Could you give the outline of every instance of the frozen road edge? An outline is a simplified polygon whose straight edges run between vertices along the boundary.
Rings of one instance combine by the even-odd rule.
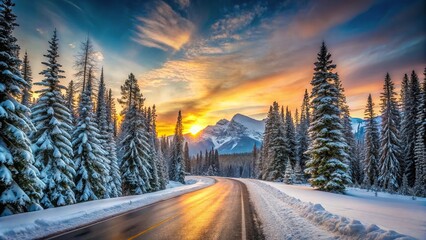
[[[151,204],[159,201],[168,199],[190,192],[204,188],[214,184],[215,180],[207,177],[189,176],[184,179],[191,184],[176,187],[156,192],[140,195],[106,199],[87,202],[61,207],[54,208],[33,212],[18,214],[4,217],[0,217],[0,239],[32,239],[45,237],[52,234],[69,230],[85,225],[125,212]]]
[[[368,226],[364,225],[360,221],[336,215],[327,211],[319,204],[314,204],[300,201],[300,200],[290,196],[275,188],[269,185],[256,180],[242,179],[238,179],[247,185],[252,203],[258,213],[263,224],[263,230],[267,239],[278,239],[297,238],[301,237],[305,239],[315,238],[318,239],[330,239],[337,236],[343,239],[369,239],[373,240],[384,239],[416,239],[396,232],[391,230],[384,230],[373,224]]]

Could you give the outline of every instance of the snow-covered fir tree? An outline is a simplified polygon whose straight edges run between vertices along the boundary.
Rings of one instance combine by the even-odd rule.
[[[74,81],[71,80],[68,85],[67,90],[66,88],[65,99],[67,108],[69,109],[71,114],[73,124],[74,126],[77,120],[76,108],[75,99],[75,92],[76,92],[75,88]]]
[[[74,153],[74,160],[76,172],[75,183],[76,186],[74,191],[78,202],[101,199],[105,196],[106,189],[104,184],[106,175],[105,158],[106,154],[101,145],[98,125],[95,120],[95,114],[93,113],[92,90],[92,73],[89,69],[89,72],[84,90],[81,95],[81,99],[79,107],[79,118],[72,137],[72,141]]]
[[[111,163],[110,159],[108,154],[112,151],[109,148],[109,130],[107,110],[106,95],[106,88],[104,78],[104,73],[102,67],[99,81],[97,101],[96,108],[96,122],[98,126],[99,134],[99,141],[101,146],[105,152],[103,165],[105,166],[105,176],[103,176],[104,183],[103,184],[106,189],[104,198],[109,198],[110,194],[113,190],[110,187],[110,183],[114,184],[110,173]]]
[[[109,174],[110,176],[108,184],[109,196],[112,197],[119,197],[122,195],[121,182],[121,177],[117,154],[116,140],[114,136],[114,128],[112,119],[115,114],[115,110],[113,107],[113,100],[111,91],[109,91],[106,108],[107,116],[107,123],[106,123],[108,127],[107,132],[107,143],[105,149],[107,153],[107,157],[109,160],[110,165],[109,170]]]
[[[147,138],[149,139],[150,153],[149,161],[150,169],[150,184],[151,188],[150,191],[155,191],[160,190],[159,176],[158,171],[158,166],[157,162],[159,159],[157,158],[155,138],[156,136],[153,131],[152,116],[152,112],[150,107],[148,107],[146,114],[146,130]]]
[[[394,85],[388,73],[386,75],[383,90],[381,94],[381,111],[382,119],[380,147],[380,157],[379,182],[381,187],[390,191],[395,191],[399,188],[401,181],[400,171],[401,161],[400,132],[399,134],[400,120],[400,115],[398,109],[398,104],[396,98],[396,93],[394,89]]]
[[[142,194],[150,191],[151,187],[149,181],[150,177],[149,155],[150,153],[148,139],[145,133],[145,124],[143,115],[139,109],[134,105],[129,107],[129,109],[125,115],[125,118],[122,124],[122,135],[120,144],[121,160],[120,170],[122,175],[122,187],[123,195],[133,195]]]
[[[338,105],[340,112],[340,120],[343,127],[343,134],[347,147],[345,148],[347,156],[347,159],[345,163],[349,166],[349,173],[351,177],[353,183],[362,183],[361,174],[360,163],[361,159],[356,158],[355,153],[356,145],[354,136],[352,132],[352,128],[350,115],[349,108],[346,101],[345,91],[343,87],[342,83],[338,74],[336,73],[335,85],[338,90]]]
[[[184,154],[183,152],[185,167],[185,172],[190,173],[191,171],[190,159],[189,152],[188,142],[185,142],[184,149]]]
[[[16,17],[12,11],[14,4],[11,0],[2,0],[0,3],[0,63],[0,105],[0,216],[4,216],[19,213],[30,211],[34,211],[42,209],[38,202],[42,196],[43,183],[38,176],[39,172],[34,165],[34,160],[29,139],[25,133],[34,129],[28,117],[30,110],[19,102],[18,99],[28,84],[21,76],[19,69],[20,60],[16,54],[18,49],[17,40],[12,34],[16,25]]]
[[[289,184],[293,184],[294,173],[293,168],[291,164],[291,162],[289,158],[286,165],[286,167],[283,179],[284,183]]]
[[[107,111],[107,115],[109,116],[108,121],[108,125],[112,125],[113,133],[113,137],[116,138],[117,136],[117,115],[115,105],[115,100],[112,95],[112,91],[113,90],[109,89],[107,99],[108,106]]]
[[[24,106],[29,107],[31,107],[32,99],[32,72],[27,52],[25,52],[21,68],[21,72],[22,78],[26,81],[28,85],[23,89],[21,102]]]
[[[421,91],[420,86],[419,79],[416,73],[412,71],[410,80],[407,87],[402,89],[408,93],[403,93],[402,112],[401,131],[401,146],[403,147],[402,152],[403,163],[401,167],[403,167],[403,174],[407,175],[408,184],[411,188],[414,184],[416,176],[415,159],[415,146],[416,132],[418,125],[416,121],[417,115],[417,109],[420,103],[421,99]],[[403,78],[406,79],[406,76]]]
[[[294,169],[294,176],[293,183],[299,184],[304,182],[304,176],[300,163],[300,161],[297,161],[295,166]]]
[[[408,178],[406,174],[404,174],[402,178],[402,183],[400,188],[399,189],[398,193],[404,195],[409,195],[411,191],[410,192],[410,188],[408,182]]]
[[[32,136],[33,148],[36,164],[40,172],[40,178],[45,183],[46,187],[43,192],[44,194],[41,203],[44,208],[48,208],[72,204],[76,202],[73,190],[75,173],[74,167],[72,159],[73,153],[70,134],[72,128],[72,124],[70,112],[66,106],[66,102],[61,92],[65,87],[60,84],[60,79],[65,77],[60,75],[65,71],[61,70],[62,65],[58,63],[59,51],[58,40],[56,30],[55,30],[52,38],[49,42],[49,47],[48,52],[45,56],[47,61],[41,63],[47,68],[40,73],[45,77],[42,81],[34,84],[41,86],[43,89],[35,91],[40,95],[32,110],[32,119],[36,129]]]
[[[416,136],[414,156],[416,168],[416,175],[415,188],[417,195],[426,196],[426,67],[424,71],[424,77],[420,97],[420,102],[417,109],[416,125],[417,127],[416,132]]]
[[[135,76],[131,73],[121,88],[122,97],[118,100],[123,107],[124,120],[121,125],[120,150],[120,170],[121,174],[123,195],[134,195],[146,193],[151,190],[150,181],[150,166],[149,164],[151,151],[150,150],[149,140],[146,133],[146,120],[142,110],[144,100]]]
[[[167,173],[163,176],[166,176],[167,182],[170,178],[169,177],[170,156],[170,154],[171,150],[169,138],[164,135],[163,135],[160,140],[160,146],[161,150],[164,160],[166,172]],[[201,172],[201,169],[200,170]]]
[[[183,131],[182,118],[181,111],[179,111],[176,125],[175,130],[175,134],[173,138],[171,149],[170,163],[169,176],[170,180],[185,183],[184,178],[184,172],[185,166],[183,152],[183,142],[184,144]]]
[[[265,125],[264,142],[264,146],[266,154],[265,163],[265,167],[262,178],[266,180],[275,181],[282,181],[284,176],[285,170],[286,165],[289,158],[287,148],[286,150],[285,132],[284,125],[280,115],[278,103],[274,102],[272,107],[270,109]]]
[[[154,141],[154,145],[156,152],[156,162],[159,181],[159,189],[162,190],[166,188],[167,181],[168,177],[167,176],[168,174],[165,162],[164,156],[161,149],[160,143],[158,140],[157,133],[156,120],[157,118],[156,107],[157,106],[153,105],[152,110],[152,124],[151,122],[152,128],[152,132]]]
[[[270,145],[270,141],[272,126],[272,121],[270,117],[271,116],[273,111],[273,107],[271,106],[270,106],[265,123],[265,129],[263,135],[263,142],[262,140],[263,145],[261,147],[261,155],[259,158],[259,162],[258,166],[259,170],[259,174],[258,178],[263,180],[266,179],[269,162],[268,161],[268,150],[269,150],[268,146]]]
[[[220,176],[221,172],[220,171],[219,154],[217,148],[215,151],[214,149],[213,156],[213,164],[215,172],[215,176]]]
[[[328,51],[325,43],[323,43],[315,63],[314,76],[311,82],[312,88],[311,101],[312,115],[312,121],[309,129],[310,135],[310,145],[308,151],[311,157],[307,164],[306,173],[310,174],[309,182],[315,187],[321,190],[336,192],[343,192],[345,189],[345,184],[350,183],[350,177],[347,172],[349,167],[345,163],[348,156],[346,152],[347,145],[343,133],[343,128],[340,122],[339,97],[339,92],[335,84],[337,75],[333,71],[337,66],[331,62],[331,55]]]
[[[364,184],[368,186],[373,186],[374,182],[378,177],[379,155],[380,140],[379,135],[379,128],[377,123],[375,119],[374,106],[372,99],[371,94],[369,94],[365,111],[365,118],[366,122],[365,129],[365,146],[364,171],[365,175],[364,176]]]
[[[292,167],[294,167],[297,161],[297,148],[295,132],[295,128],[293,120],[291,113],[288,109],[288,107],[286,107],[286,111],[284,121],[284,131],[285,135],[284,137],[286,141],[285,142],[288,159],[290,162]]]
[[[256,178],[258,175],[258,161],[259,155],[258,153],[259,151],[255,143],[253,146],[252,154],[252,158],[251,167],[252,171],[250,175],[250,178]]]
[[[310,102],[308,92],[305,88],[305,91],[303,101],[301,108],[301,112],[299,128],[298,126],[297,131],[296,139],[297,143],[297,151],[298,159],[300,163],[302,170],[304,170],[306,162],[309,160],[309,156],[305,153],[307,151],[309,144],[309,136],[308,131],[310,124]]]

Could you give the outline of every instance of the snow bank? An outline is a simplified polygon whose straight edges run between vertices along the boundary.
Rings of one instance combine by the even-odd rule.
[[[328,211],[320,204],[315,204],[302,201],[286,194],[281,190],[267,182],[252,180],[242,180],[248,187],[253,203],[263,222],[268,220],[262,218],[268,218],[271,211],[268,208],[272,207],[265,204],[265,202],[259,201],[259,197],[253,196],[257,194],[270,195],[262,197],[268,199],[278,199],[284,204],[280,205],[293,211],[289,211],[292,215],[281,217],[286,221],[290,221],[290,225],[294,222],[308,220],[312,224],[317,226],[329,232],[329,236],[324,235],[318,228],[318,233],[319,239],[326,238],[333,238],[337,236],[344,239],[413,239],[412,237],[395,232],[395,231],[383,229],[374,224],[364,225],[360,221],[345,217],[339,216]],[[272,239],[279,239],[288,238],[284,233],[278,234],[283,227],[282,223],[277,222],[274,226],[264,226],[265,235]],[[312,232],[311,235],[315,233],[309,224],[304,223],[306,229]],[[333,197],[340,196],[334,193],[328,200],[332,202],[338,201]],[[302,218],[296,221],[294,213]],[[306,231],[303,226],[301,231]],[[311,199],[315,199],[315,196],[311,196]],[[268,224],[274,224],[274,222],[268,222]],[[272,206],[277,205],[272,203]],[[425,239],[421,237],[419,239]]]
[[[420,239],[426,239],[426,198],[418,198],[414,200],[409,196],[405,196],[379,192],[377,198],[373,192],[355,188],[348,188],[346,195],[318,191],[307,185],[289,185],[281,183],[267,182],[261,182],[273,187],[290,196],[305,202],[311,202],[316,204],[320,204],[330,213],[361,221],[363,224],[370,225],[375,224],[382,229],[388,229]]]
[[[0,239],[28,239],[41,238],[49,235],[53,233],[60,232],[75,228],[81,225],[85,225],[102,219],[134,209],[154,203],[158,201],[165,200],[182,194],[197,190],[214,184],[214,179],[204,177],[186,176],[187,185],[172,183],[168,185],[168,189],[152,193],[134,196],[121,197],[87,202],[61,207],[54,208],[33,212],[18,214],[4,217],[0,217]]]

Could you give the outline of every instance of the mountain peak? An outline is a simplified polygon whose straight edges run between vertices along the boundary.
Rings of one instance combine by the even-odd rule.
[[[221,119],[214,125],[210,125],[201,131],[195,136],[185,136],[186,140],[188,141],[190,153],[192,155],[213,147],[213,148],[218,150],[220,154],[248,152],[252,150],[254,144],[259,145],[262,139],[264,128],[264,121],[260,121],[241,114],[235,114],[230,121],[226,119]]]

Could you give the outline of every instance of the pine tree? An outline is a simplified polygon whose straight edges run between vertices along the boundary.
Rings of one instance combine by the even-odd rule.
[[[405,195],[409,195],[410,194],[410,190],[408,184],[408,179],[406,174],[404,174],[402,180],[402,184],[399,190],[399,194]]]
[[[32,72],[29,61],[27,52],[25,52],[25,53],[22,65],[21,72],[22,78],[29,84],[25,87],[24,88],[22,94],[21,104],[22,104],[27,107],[31,107],[32,95],[32,89],[31,91],[32,85]]]
[[[183,132],[182,120],[181,111],[179,111],[175,130],[175,134],[173,138],[172,146],[171,159],[171,163],[169,171],[169,174],[170,180],[185,183],[184,178],[184,171],[185,165],[183,157],[183,144],[184,140],[182,132]]]
[[[265,143],[264,147],[267,153],[267,157],[266,161],[267,163],[266,172],[263,173],[263,179],[273,181],[282,181],[285,171],[286,163],[289,158],[288,153],[286,146],[284,125],[280,116],[278,103],[274,102],[272,107],[268,115],[267,120],[265,124],[265,134],[264,139],[267,138],[268,139],[267,144]]]
[[[164,157],[160,144],[158,140],[157,133],[156,122],[157,116],[156,111],[156,107],[157,106],[153,105],[152,110],[152,129],[154,142],[156,153],[156,161],[158,174],[159,182],[159,189],[161,190],[166,188],[167,180],[168,179],[166,166]]]
[[[72,160],[73,154],[71,139],[69,133],[72,128],[71,116],[61,92],[65,87],[60,84],[60,79],[65,77],[60,75],[65,71],[61,70],[62,65],[58,63],[58,38],[55,30],[51,40],[48,52],[45,56],[49,61],[41,63],[47,68],[40,73],[45,77],[42,81],[34,84],[44,87],[41,90],[35,91],[41,95],[32,110],[32,117],[36,130],[32,136],[33,142],[33,147],[36,164],[40,172],[40,178],[45,183],[46,187],[41,203],[43,207],[48,208],[72,204],[75,203],[74,191],[73,193],[75,172]]]
[[[379,137],[379,130],[377,122],[375,121],[374,104],[372,100],[371,94],[369,94],[365,111],[365,117],[366,121],[365,130],[365,146],[364,171],[365,173],[364,182],[367,186],[371,186],[378,177],[378,168],[380,140]]]
[[[122,155],[120,168],[122,176],[123,195],[133,195],[142,194],[147,192],[152,188],[149,184],[149,179],[151,178],[149,168],[149,146],[145,131],[145,122],[142,114],[135,105],[131,105],[126,114],[122,126],[122,134],[123,136],[120,144],[121,146],[120,150]]]
[[[305,88],[305,91],[302,105],[301,110],[300,124],[297,133],[296,139],[298,148],[297,149],[298,159],[299,159],[302,170],[304,170],[306,162],[309,160],[309,156],[305,153],[307,151],[309,144],[309,136],[308,131],[310,124],[310,115],[309,108],[310,110],[309,96],[307,91]]]
[[[159,176],[158,171],[158,162],[157,164],[158,159],[156,151],[156,147],[155,138],[156,134],[153,132],[152,113],[150,106],[147,110],[146,115],[146,130],[147,138],[149,139],[150,153],[149,159],[150,171],[150,184],[151,188],[150,191],[155,191],[160,190]]]
[[[304,177],[302,169],[300,165],[300,163],[301,162],[297,161],[295,166],[294,169],[294,176],[293,183],[299,184],[304,182]]]
[[[347,147],[345,148],[347,156],[348,156],[345,164],[349,165],[349,171],[353,183],[359,183],[363,180],[360,178],[361,174],[360,163],[360,159],[357,159],[355,155],[356,144],[352,129],[350,114],[345,95],[343,86],[338,74],[336,73],[335,85],[338,90],[338,104],[340,112],[340,117],[341,123],[343,127],[343,133]]]
[[[74,160],[76,172],[75,185],[76,183],[75,192],[76,198],[78,202],[101,199],[105,196],[106,189],[104,185],[104,176],[106,175],[105,160],[105,153],[101,145],[98,127],[94,118],[92,97],[92,78],[91,72],[90,70],[87,79],[87,84],[82,94],[79,109],[79,118],[72,137],[72,141],[74,153]]]
[[[103,180],[103,184],[106,189],[104,198],[109,198],[112,191],[110,184],[114,184],[111,174],[110,175],[111,162],[108,154],[111,150],[108,145],[109,141],[109,135],[108,137],[109,130],[107,110],[106,95],[106,89],[104,77],[103,67],[101,70],[101,74],[99,82],[98,93],[96,108],[96,122],[98,126],[99,133],[99,137],[98,139],[105,155],[103,157],[104,161],[103,164],[105,167],[105,174],[106,175],[102,176]]]
[[[219,154],[217,148],[215,151],[214,149],[213,156],[213,160],[214,158],[213,164],[215,172],[216,177],[217,176],[220,176],[221,172],[220,171]]]
[[[417,191],[417,195],[426,196],[426,67],[424,73],[424,77],[422,89],[420,96],[420,102],[417,109],[416,124],[417,127],[416,132],[416,136],[414,157],[415,161],[416,169],[416,176],[415,187],[414,187]]]
[[[121,177],[119,165],[118,163],[117,152],[116,142],[113,135],[113,128],[112,124],[109,124],[108,131],[108,141],[106,147],[107,156],[109,160],[110,165],[109,166],[109,177],[110,175],[109,181],[107,184],[109,188],[109,196],[112,197],[119,197],[122,195],[121,182]]]
[[[112,96],[112,91],[113,90],[109,89],[107,99],[108,106],[107,109],[107,116],[109,116],[108,120],[107,118],[108,125],[112,125],[112,129],[113,137],[116,138],[117,136],[117,116],[116,111],[114,98]]]
[[[321,190],[337,192],[343,192],[345,189],[345,184],[350,183],[350,178],[347,173],[348,166],[345,163],[347,156],[346,151],[347,145],[343,133],[343,128],[340,122],[339,97],[339,92],[335,84],[337,74],[332,72],[337,65],[332,64],[331,55],[323,42],[314,68],[315,72],[311,85],[313,86],[311,98],[312,118],[312,122],[309,129],[311,142],[308,151],[311,157],[310,161],[306,162],[308,168],[304,171],[312,176],[309,180],[311,185]]]
[[[398,189],[401,182],[400,169],[401,164],[399,135],[400,119],[394,86],[394,85],[388,73],[385,78],[384,91],[381,95],[381,111],[382,117],[380,159],[380,170],[379,182],[381,187],[393,192]]]
[[[74,125],[76,124],[77,118],[75,100],[75,86],[73,81],[71,80],[67,87],[65,96],[66,104],[67,107],[70,111],[73,124]]]
[[[150,181],[151,176],[150,171],[151,167],[149,163],[151,155],[149,140],[146,129],[146,120],[142,110],[144,99],[141,93],[135,76],[131,73],[125,83],[121,86],[122,96],[119,100],[123,107],[123,112],[125,116],[121,128],[120,153],[121,159],[120,164],[120,168],[122,176],[122,187],[123,195],[132,195],[145,193],[151,190]]]
[[[250,175],[250,178],[256,178],[256,177],[258,174],[258,168],[257,170],[258,164],[258,158],[259,158],[258,154],[258,150],[256,144],[253,145],[252,156],[252,160],[251,167],[252,171]]]
[[[185,172],[190,173],[191,171],[190,159],[189,152],[188,142],[185,142],[183,155],[184,157],[185,168]]]
[[[271,119],[273,111],[273,107],[271,105],[270,107],[267,116],[265,124],[265,128],[263,136],[263,144],[261,148],[261,156],[259,166],[259,171],[260,171],[259,175],[259,179],[261,179],[265,180],[267,176],[268,172],[268,165],[270,164],[269,159],[268,153],[271,140],[272,123],[273,123],[272,119]]]
[[[85,90],[86,85],[89,80],[89,75],[90,73],[93,78],[93,74],[96,69],[96,62],[95,53],[92,42],[88,37],[85,42],[81,42],[80,51],[76,56],[75,60],[74,67],[77,71],[78,72],[74,75],[77,79],[76,86],[79,88],[81,88],[81,92],[84,92]],[[91,85],[95,84],[92,81]]]
[[[107,157],[110,163],[110,181],[108,185],[110,189],[110,197],[119,197],[122,195],[121,182],[121,177],[120,170],[118,162],[116,140],[114,135],[115,131],[114,124],[113,120],[115,115],[115,109],[111,90],[109,90],[107,98],[106,107],[107,119],[106,117],[108,129],[107,130],[107,134],[108,138],[106,147]]]
[[[34,165],[34,160],[30,141],[25,133],[34,129],[30,121],[27,117],[30,113],[29,109],[18,102],[18,98],[22,93],[22,91],[30,85],[20,75],[19,67],[20,61],[16,54],[18,49],[17,40],[12,34],[16,25],[16,17],[11,10],[14,5],[11,0],[4,0],[0,2],[0,63],[0,104],[0,216],[4,216],[22,212],[40,210],[39,201],[42,195],[43,183],[38,177],[38,171]]]
[[[291,166],[294,167],[296,163],[297,159],[297,149],[295,131],[295,127],[293,121],[293,119],[291,113],[288,109],[288,106],[286,109],[286,113],[284,121],[284,129],[285,135],[284,137],[286,141],[285,143],[288,159],[291,163]]]
[[[293,184],[293,180],[294,180],[293,178],[294,174],[293,167],[292,167],[290,159],[288,159],[286,166],[285,172],[284,175],[284,183],[289,184]]]
[[[403,146],[403,160],[404,174],[406,174],[408,179],[408,185],[413,186],[416,178],[415,157],[415,148],[416,130],[418,125],[416,121],[417,113],[417,108],[421,101],[421,91],[418,77],[416,73],[412,71],[408,89],[408,93],[404,100],[403,105],[404,112],[403,115],[403,119],[401,123],[402,127],[401,134],[401,146]]]
[[[401,106],[401,119],[400,140],[401,144],[405,144],[410,140],[406,139],[408,138],[410,134],[408,133],[411,129],[409,118],[410,98],[409,93],[410,95],[410,87],[409,78],[407,74],[404,74],[404,76],[401,85],[401,91],[400,95],[401,99],[400,98]],[[401,162],[400,169],[400,175],[403,176],[405,171],[405,155],[403,152],[403,161]]]

